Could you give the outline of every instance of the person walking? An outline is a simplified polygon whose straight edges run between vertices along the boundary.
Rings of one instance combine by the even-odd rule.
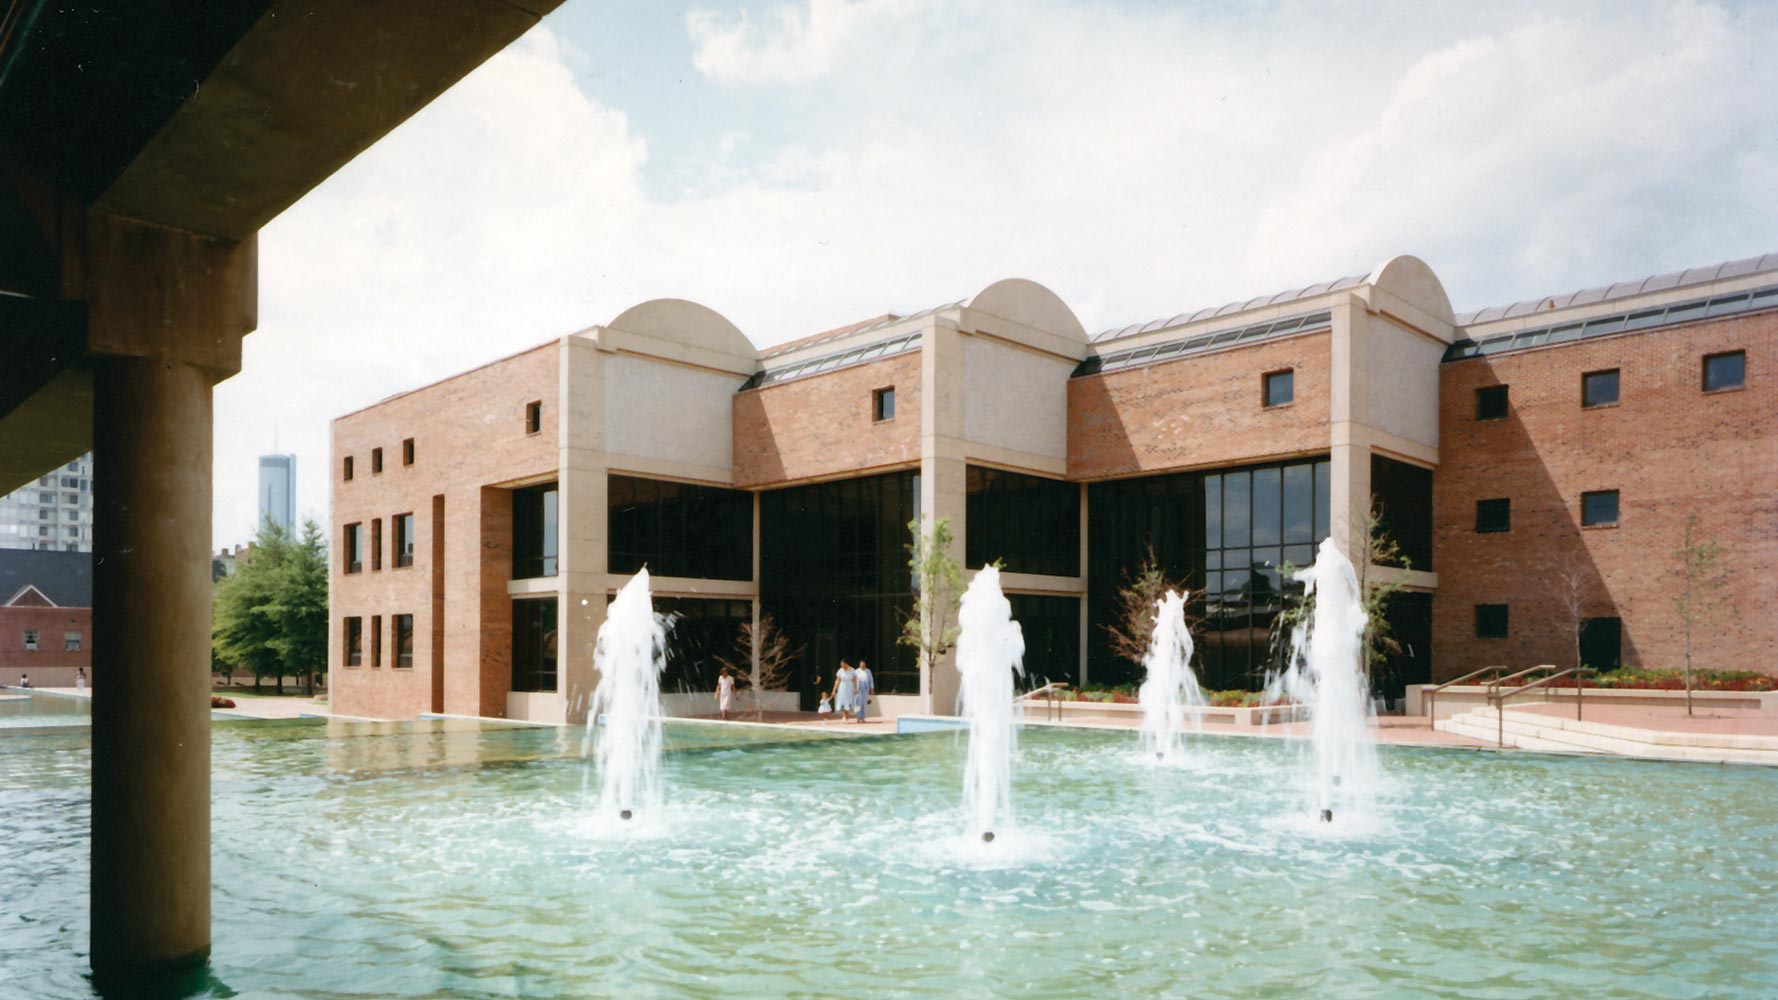
[[[857,723],[864,723],[870,698],[874,690],[874,676],[868,667],[867,661],[861,660],[855,672]]]
[[[735,680],[729,667],[722,667],[718,681],[716,695],[719,711],[722,720],[726,721],[733,706],[735,687]]]
[[[832,695],[834,710],[843,721],[853,706],[856,695],[856,671],[847,662],[842,660],[835,679]]]
[[[75,680],[75,685],[77,692],[83,692],[86,690],[87,680],[83,666],[82,668],[77,668],[77,672]]]

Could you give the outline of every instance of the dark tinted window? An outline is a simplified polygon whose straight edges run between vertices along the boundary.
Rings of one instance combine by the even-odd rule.
[[[892,387],[876,390],[873,394],[873,418],[878,421],[893,419],[895,415],[895,391]]]
[[[383,470],[383,450],[379,447],[372,449],[371,458],[372,470],[373,474],[380,474]]]
[[[350,573],[356,573],[362,570],[364,533],[363,523],[354,523],[345,526],[344,545],[344,556],[345,572]]]
[[[513,491],[513,577],[518,578],[548,577],[557,575],[558,527],[558,491],[554,483]]]
[[[1618,523],[1619,515],[1619,491],[1610,491],[1588,492],[1582,494],[1582,522],[1583,526],[1610,525]]]
[[[409,513],[395,516],[392,520],[392,545],[396,567],[407,567],[412,565],[414,549],[413,514]]]
[[[1265,374],[1263,385],[1263,402],[1266,407],[1282,405],[1293,401],[1294,391],[1293,371],[1288,370]]]
[[[752,494],[745,491],[616,475],[608,479],[609,572],[628,574],[647,566],[652,575],[707,579],[752,580]]]
[[[1508,606],[1503,604],[1482,604],[1475,606],[1475,634],[1477,638],[1504,638],[1508,636]]]
[[[1503,498],[1476,501],[1476,531],[1484,533],[1497,532],[1505,532],[1510,530],[1510,499]]]
[[[1476,392],[1476,420],[1502,419],[1508,414],[1508,387],[1503,385],[1478,388]]]
[[[1432,571],[1432,471],[1427,469],[1374,454],[1371,459],[1371,491],[1379,517],[1377,529],[1395,541],[1400,557],[1396,562],[1418,570]]]
[[[1079,574],[1080,490],[1078,484],[969,465],[966,472],[966,565],[979,568],[1001,558],[1007,571],[1073,577]]]
[[[816,707],[815,688],[831,686],[839,658],[868,660],[883,694],[918,693],[920,674],[913,649],[896,644],[904,617],[912,610],[913,585],[907,550],[911,537],[907,524],[917,516],[918,474],[910,471],[767,491],[760,495],[761,552],[760,581],[762,613],[770,613],[791,643],[802,651],[795,664],[793,686],[803,692],[805,709]]]
[[[393,664],[395,668],[411,669],[413,665],[413,616],[409,614],[394,615],[392,621],[394,634],[393,641],[395,655]]]
[[[542,405],[541,401],[534,401],[526,405],[525,418],[525,429],[528,434],[540,432],[542,423],[541,417]]]
[[[1088,674],[1095,683],[1133,683],[1141,680],[1142,666],[1112,656],[1105,631],[1115,611],[1115,594],[1151,548],[1161,569],[1171,578],[1184,580],[1195,593],[1191,613],[1202,621],[1195,631],[1200,669],[1206,688],[1240,688],[1260,685],[1270,660],[1269,633],[1286,594],[1301,587],[1282,578],[1282,563],[1305,567],[1314,561],[1314,546],[1329,534],[1330,463],[1312,461],[1210,472],[1193,472],[1093,483],[1088,489]]]
[[[362,662],[362,619],[358,617],[349,617],[344,619],[344,654],[346,666],[359,666]]]
[[[1021,594],[1008,594],[1014,620],[1019,623],[1025,643],[1024,666],[1029,687],[1036,687],[1049,680],[1059,680],[1071,683],[1078,681],[1079,670],[1080,600],[1074,597]]]
[[[668,623],[666,666],[661,681],[662,692],[713,692],[716,688],[723,657],[745,663],[747,656],[738,644],[740,625],[751,620],[751,603],[745,600],[685,598],[654,598],[653,605],[656,613],[665,617]]]
[[[1614,404],[1619,401],[1619,372],[1615,370],[1586,373],[1583,377],[1583,407],[1593,407]]]
[[[513,654],[511,690],[521,692],[544,692],[557,690],[557,598],[513,600]]]
[[[1744,387],[1745,372],[1745,353],[1738,351],[1704,357],[1703,365],[1703,389],[1707,392]]]

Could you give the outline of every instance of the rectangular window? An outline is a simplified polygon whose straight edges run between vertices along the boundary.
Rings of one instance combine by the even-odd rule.
[[[557,487],[554,483],[513,491],[513,577],[519,579],[557,576],[558,502]]]
[[[511,690],[521,692],[555,691],[557,687],[557,602],[555,598],[513,600],[513,653]],[[722,638],[732,641],[732,632],[726,632]],[[676,625],[673,638],[680,639]]]
[[[1582,494],[1582,526],[1609,526],[1618,524],[1619,514],[1619,490],[1588,492]]]
[[[75,630],[69,630],[64,632],[64,650],[67,652],[77,652],[81,650],[82,646],[82,632]]]
[[[753,495],[745,491],[612,474],[608,479],[608,572],[631,574],[646,564],[656,575],[712,579],[751,580]]]
[[[534,401],[527,404],[525,410],[525,429],[527,434],[535,434],[540,432],[542,423],[542,401]]]
[[[965,477],[965,565],[976,568],[1002,559],[1006,571],[1069,577],[1079,576],[1080,486],[1076,483],[969,465]]]
[[[394,631],[393,640],[395,656],[393,666],[398,669],[411,669],[413,665],[413,616],[409,614],[394,615],[392,622]]]
[[[1475,638],[1507,638],[1509,633],[1508,620],[1508,606],[1504,604],[1481,604],[1475,606]]]
[[[358,617],[346,617],[344,621],[344,664],[349,667],[362,665],[362,619]]]
[[[1268,407],[1280,406],[1291,403],[1294,397],[1294,374],[1292,369],[1264,374],[1263,379],[1263,406]]]
[[[1508,386],[1504,385],[1480,387],[1476,391],[1476,420],[1492,420],[1506,418],[1508,409]]]
[[[895,414],[895,389],[891,387],[877,389],[873,392],[872,409],[874,421],[880,422],[893,419]]]
[[[353,523],[345,526],[343,544],[343,559],[344,571],[349,574],[361,572],[363,552],[363,523]]]
[[[64,495],[64,503],[71,505],[79,505],[79,495],[76,493],[68,493]]]
[[[1583,409],[1617,404],[1619,400],[1619,370],[1612,370],[1586,373],[1583,377]]]
[[[399,568],[412,566],[414,550],[413,513],[395,515],[391,520],[392,546],[394,554],[394,565]]]
[[[410,466],[414,464],[415,456],[415,442],[413,438],[408,438],[403,440],[402,445],[402,460],[404,466]]]
[[[380,474],[383,470],[383,452],[382,448],[378,447],[372,449],[371,456],[371,470],[373,475]]]
[[[1478,500],[1476,506],[1476,532],[1481,533],[1506,532],[1510,530],[1510,498]]]
[[[24,649],[28,651],[36,651],[39,647],[40,633],[38,629],[24,629],[22,637]]]
[[[38,528],[38,533],[39,537],[48,537],[51,533],[51,526],[47,525],[40,525]]]
[[[1703,360],[1703,391],[1710,392],[1741,388],[1744,386],[1745,366],[1745,351],[1730,352],[1706,356]]]
[[[39,508],[39,520],[49,520],[52,516],[52,510],[45,508]]]
[[[371,666],[375,668],[381,666],[382,629],[382,616],[371,616],[371,638],[370,642],[371,652]]]
[[[371,568],[373,572],[381,570],[382,556],[382,519],[373,519],[371,523]]]
[[[346,456],[343,460],[343,481],[351,481],[354,476],[354,458],[351,456]]]
[[[55,493],[39,493],[39,502],[43,504],[51,504],[55,502]]]

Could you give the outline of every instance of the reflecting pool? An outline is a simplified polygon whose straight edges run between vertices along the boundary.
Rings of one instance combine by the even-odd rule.
[[[1358,832],[1315,822],[1286,780],[1299,748],[1270,738],[1195,737],[1182,764],[1158,765],[1136,752],[1134,734],[1027,728],[1020,737],[1013,789],[1020,825],[989,846],[966,841],[958,795],[966,751],[961,733],[854,739],[760,727],[670,724],[662,774],[668,804],[660,822],[601,828],[578,731],[444,721],[398,724],[219,722],[214,735],[214,976],[209,995],[266,997],[891,996],[1686,997],[1778,994],[1778,773],[1773,770],[1385,747],[1378,825]],[[76,730],[0,736],[0,996],[29,998],[86,996],[88,738]]]

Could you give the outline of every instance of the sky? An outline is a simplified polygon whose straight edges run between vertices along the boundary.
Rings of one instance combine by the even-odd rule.
[[[278,450],[298,455],[298,512],[327,524],[330,420],[386,397],[611,319],[633,304],[660,296],[693,299],[722,313],[762,347],[886,312],[907,313],[968,296],[1001,277],[1028,277],[1058,292],[1092,332],[1358,273],[1400,253],[1428,261],[1459,311],[1778,250],[1778,41],[1778,5],[1671,0],[1579,2],[1061,2],[1057,0],[813,0],[719,5],[572,0],[269,224],[260,234],[260,328],[244,341],[244,371],[216,388],[215,545],[247,542],[256,523],[257,456]]]

